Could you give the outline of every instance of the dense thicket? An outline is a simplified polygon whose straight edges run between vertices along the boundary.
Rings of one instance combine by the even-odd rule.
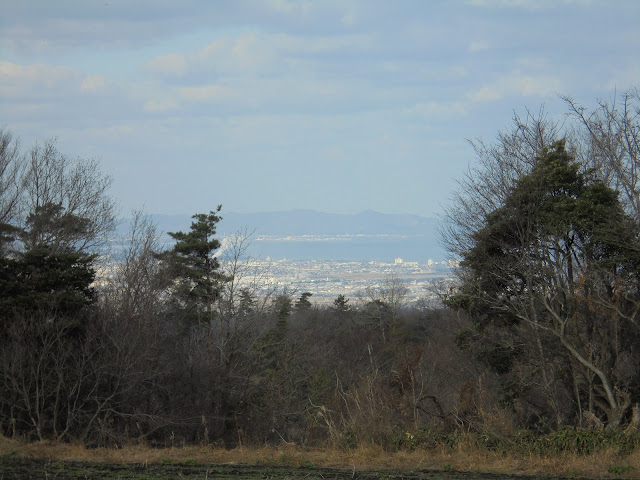
[[[0,131],[0,434],[30,439],[54,439],[110,446],[136,439],[167,446],[201,442],[232,446],[242,443],[288,442],[349,447],[372,442],[388,448],[411,448],[440,436],[472,431],[489,442],[528,438],[526,434],[513,435],[523,427],[537,433],[584,425],[635,428],[640,420],[640,377],[638,197],[640,173],[638,92],[629,91],[589,113],[567,98],[572,120],[560,126],[541,114],[521,119],[494,144],[474,143],[479,162],[464,180],[449,210],[445,239],[453,256],[462,260],[457,285],[447,284],[440,292],[450,309],[405,304],[406,287],[394,277],[364,290],[358,298],[339,297],[323,308],[314,303],[313,293],[268,287],[268,272],[259,271],[249,257],[246,231],[226,240],[224,253],[215,234],[221,208],[195,216],[188,231],[170,233],[175,245],[161,252],[154,223],[137,212],[116,256],[104,247],[114,238],[115,208],[107,193],[110,179],[100,173],[97,162],[68,158],[49,141],[24,153],[8,131]]]

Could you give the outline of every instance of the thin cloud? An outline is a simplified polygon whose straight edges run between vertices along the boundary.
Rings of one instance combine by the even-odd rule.
[[[489,43],[484,41],[472,41],[469,46],[469,51],[473,53],[484,51],[489,49]]]
[[[162,113],[176,110],[180,108],[179,104],[174,98],[168,97],[163,98],[157,98],[149,100],[144,103],[143,108],[146,112],[155,113]]]
[[[82,91],[90,93],[96,92],[101,90],[105,87],[106,83],[105,78],[101,75],[87,75],[83,80],[80,87]]]
[[[208,85],[193,87],[183,87],[177,88],[177,92],[182,99],[195,102],[210,102],[222,100],[227,98],[232,94],[232,90],[223,86],[212,84],[213,85]]]
[[[531,10],[550,9],[562,4],[567,5],[588,5],[593,3],[593,0],[467,0],[467,4],[474,7],[497,9],[522,9]]]
[[[550,2],[555,2],[558,0],[484,0],[468,0],[467,4],[474,7],[498,9],[503,8],[522,8],[532,10],[541,8],[546,5],[549,6]]]
[[[484,86],[473,92],[468,95],[469,99],[475,102],[489,102],[499,100],[506,97],[515,96],[531,97],[536,96],[542,98],[548,97],[563,91],[563,81],[558,77],[547,74],[526,74],[515,72],[501,77],[492,83]]]
[[[153,59],[145,65],[146,69],[152,72],[156,72],[161,74],[175,76],[181,76],[184,74],[187,67],[187,60],[183,55],[176,53],[170,53],[172,54],[162,55]]]
[[[452,102],[438,102],[433,101],[429,102],[425,102],[417,103],[410,107],[403,110],[407,114],[421,116],[431,121],[435,120],[437,121],[450,120],[454,118],[463,116],[467,114],[467,105],[463,102],[456,101]]]
[[[60,88],[69,90],[69,84],[80,84],[80,75],[72,69],[64,66],[53,66],[40,63],[25,65],[21,65],[5,61],[0,63],[0,90],[4,95],[19,96],[28,96],[33,93],[37,93],[39,97],[53,91],[59,93]]]

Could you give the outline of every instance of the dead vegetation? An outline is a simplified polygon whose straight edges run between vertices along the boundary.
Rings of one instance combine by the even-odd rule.
[[[278,446],[248,447],[241,446],[230,450],[208,446],[192,446],[165,448],[152,448],[142,445],[129,445],[123,448],[103,448],[87,449],[80,445],[47,441],[25,443],[0,436],[0,458],[15,457],[29,459],[49,459],[61,461],[77,461],[143,465],[160,464],[249,465],[338,468],[359,471],[388,470],[409,472],[413,471],[430,470],[449,472],[465,472],[564,477],[607,478],[636,478],[640,468],[640,450],[623,456],[613,449],[590,455],[565,454],[550,456],[529,455],[492,452],[478,447],[471,442],[461,442],[456,448],[449,448],[444,445],[427,450],[418,448],[413,451],[388,452],[377,446],[361,446],[354,449],[333,449],[305,448],[291,444]]]

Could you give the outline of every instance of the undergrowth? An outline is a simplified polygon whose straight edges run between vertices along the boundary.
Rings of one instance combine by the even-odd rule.
[[[355,471],[377,469],[403,471],[428,470],[520,474],[591,478],[603,478],[614,476],[624,478],[636,478],[640,468],[639,434],[609,431],[565,428],[556,432],[538,437],[528,431],[505,437],[458,432],[447,434],[432,432],[426,430],[414,432],[399,431],[388,438],[387,446],[371,443],[361,443],[353,448],[332,446],[316,447],[285,443],[277,446],[259,445],[237,447],[230,450],[212,445],[185,445],[181,447],[153,448],[137,443],[116,448],[86,449],[82,445],[48,441],[40,442],[25,442],[0,436],[0,464],[4,458],[48,459],[52,461],[80,461],[143,465],[160,464],[197,465],[235,464],[342,468]]]
[[[389,444],[391,450],[400,450],[413,451],[418,448],[427,450],[439,448],[455,449],[464,444],[494,452],[543,456],[557,456],[562,454],[589,455],[603,451],[613,451],[620,455],[628,455],[640,448],[640,432],[627,432],[620,430],[592,429],[567,426],[545,435],[540,435],[528,430],[522,430],[511,436],[498,436],[489,434],[456,432],[448,433],[433,432],[428,430],[420,430],[414,433],[408,432],[395,432],[391,437]]]

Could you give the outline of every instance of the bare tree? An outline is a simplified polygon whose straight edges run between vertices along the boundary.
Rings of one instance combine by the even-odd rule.
[[[396,327],[403,307],[405,306],[404,301],[409,290],[405,283],[400,279],[393,275],[385,277],[383,281],[376,285],[371,285],[367,287],[360,294],[360,300],[362,304],[362,312],[367,316],[372,317],[369,319],[377,324],[383,342],[387,342],[390,330]]]
[[[589,110],[569,96],[562,96],[569,109],[569,115],[579,123],[572,134],[577,138],[579,147],[578,151],[579,157],[583,163],[595,169],[605,182],[620,193],[621,199],[628,212],[640,222],[640,90],[633,88],[613,96],[610,100],[599,100],[597,109]]]
[[[120,443],[127,434],[147,437],[174,420],[162,400],[172,388],[167,379],[178,376],[179,368],[172,357],[170,348],[176,341],[166,315],[165,282],[157,254],[161,249],[156,223],[141,211],[133,211],[128,233],[121,239],[122,250],[113,252],[113,259],[104,265],[103,277],[99,283],[99,307],[94,311],[87,337],[93,337],[94,348],[98,356],[91,366],[104,385],[92,404],[92,423],[88,423],[82,434],[86,441],[101,444],[111,441]]]
[[[20,145],[18,140],[14,138],[11,132],[0,128],[0,224],[10,224],[19,214],[20,207],[21,183],[22,173],[24,166],[20,156]]]
[[[220,262],[222,275],[228,280],[221,286],[220,298],[218,302],[218,317],[228,320],[243,314],[247,307],[249,302],[253,311],[258,315],[263,313],[276,289],[270,281],[271,276],[268,267],[260,266],[249,254],[253,233],[243,229],[223,239],[220,250],[215,254]]]
[[[23,179],[25,209],[31,215],[32,225],[30,235],[25,239],[30,246],[45,243],[55,250],[63,246],[68,246],[79,252],[85,252],[104,245],[115,226],[117,212],[114,200],[106,194],[113,180],[102,173],[96,160],[73,159],[59,152],[55,144],[55,140],[48,140],[43,145],[35,144],[31,149]],[[50,228],[52,223],[56,225],[55,229]]]
[[[162,273],[157,256],[161,248],[156,225],[151,218],[140,211],[134,211],[130,223],[130,229],[126,236],[121,239],[123,246],[122,252],[114,252],[116,260],[111,272],[106,268],[107,275],[111,274],[111,278],[105,284],[109,287],[110,294],[114,296],[114,303],[120,311],[120,315],[130,318],[140,317],[151,318],[162,308],[162,298],[164,282],[159,278]]]
[[[454,193],[443,214],[444,226],[440,233],[441,240],[444,246],[455,259],[461,258],[462,254],[473,246],[472,234],[482,227],[487,215],[501,206],[520,176],[530,172],[537,156],[546,148],[562,137],[562,125],[550,119],[542,108],[536,115],[529,110],[524,118],[514,113],[512,129],[500,132],[495,143],[488,144],[479,139],[470,140],[477,159],[476,165],[470,167],[464,178],[459,181],[459,189]]]

